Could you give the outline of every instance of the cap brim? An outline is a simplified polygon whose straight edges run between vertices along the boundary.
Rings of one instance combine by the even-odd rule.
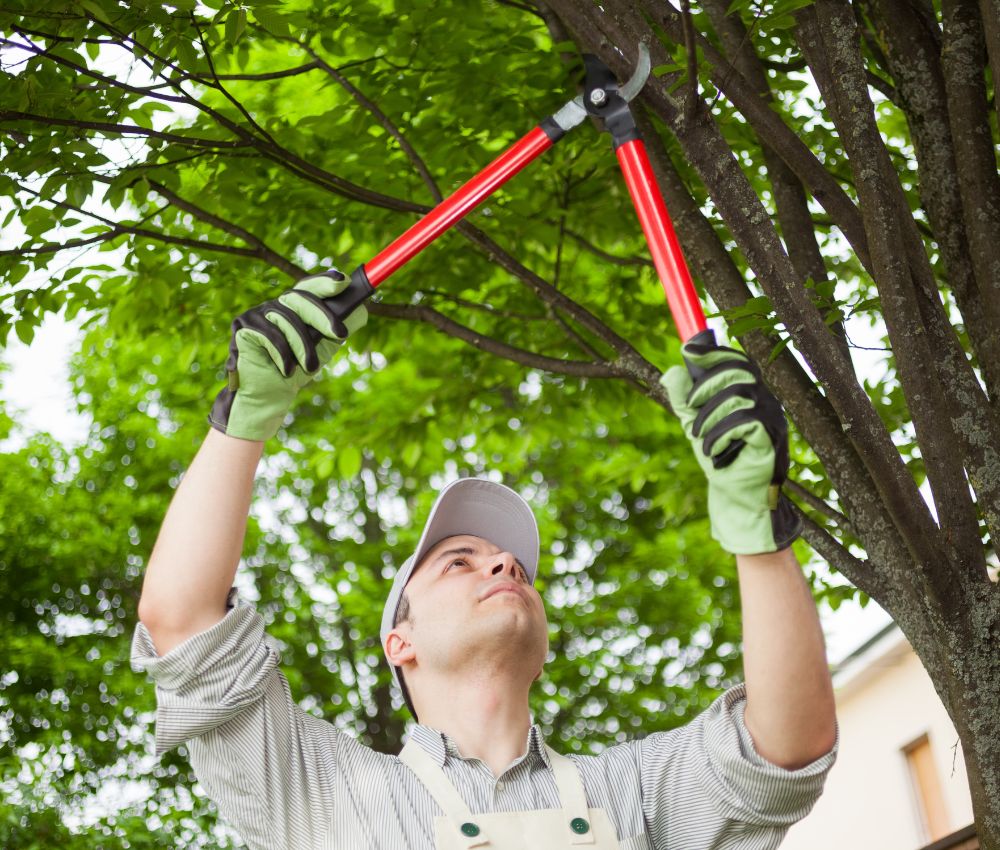
[[[481,479],[466,478],[454,482],[443,488],[430,513],[414,555],[415,567],[433,547],[446,538],[466,534],[484,538],[505,551],[511,552],[520,562],[533,582],[537,572],[539,552],[539,539],[537,525],[533,512],[521,496],[506,486]]]

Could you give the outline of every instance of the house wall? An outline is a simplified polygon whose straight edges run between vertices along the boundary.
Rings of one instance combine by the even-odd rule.
[[[950,832],[971,824],[973,817],[965,768],[959,739],[922,665],[901,633],[894,628],[872,651],[844,669],[845,676],[835,677],[840,746],[838,758],[828,777],[825,792],[810,814],[791,828],[781,850],[842,850],[846,847],[883,850],[916,850],[933,840],[924,827],[904,750],[905,746],[927,734]]]

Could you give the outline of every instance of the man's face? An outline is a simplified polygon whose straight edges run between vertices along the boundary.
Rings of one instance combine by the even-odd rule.
[[[548,648],[548,627],[542,600],[517,559],[488,540],[469,534],[444,539],[434,546],[419,564],[405,589],[410,607],[409,621],[396,626],[413,647],[417,666],[459,671],[474,663],[490,669],[497,665],[515,665],[535,679],[540,674]]]

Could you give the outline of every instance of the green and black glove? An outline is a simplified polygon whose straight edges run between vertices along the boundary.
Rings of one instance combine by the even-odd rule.
[[[789,465],[787,423],[781,405],[761,381],[759,372],[745,355],[731,348],[688,343],[682,348],[685,359],[696,368],[697,378],[693,378],[683,366],[673,366],[660,380],[708,479],[708,499],[712,535],[730,554],[759,554],[785,549],[801,532],[801,520],[781,490]]]
[[[340,271],[333,270],[300,280],[292,289],[238,316],[232,323],[232,335],[227,362],[228,384],[217,396],[208,418],[212,427],[230,436],[251,440],[266,441],[276,433],[300,389],[315,378],[322,367],[329,362],[346,339],[337,329],[355,332],[367,323],[367,312],[363,305],[356,308],[341,322],[324,301],[342,292],[351,283]]]

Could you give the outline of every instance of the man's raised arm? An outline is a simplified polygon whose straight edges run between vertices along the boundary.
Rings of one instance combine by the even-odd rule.
[[[208,419],[212,427],[173,498],[147,566],[138,613],[160,655],[216,623],[226,615],[226,602],[242,552],[255,474],[266,440],[275,435],[301,387],[310,382],[344,342],[334,331],[339,322],[324,300],[334,297],[350,283],[336,270],[298,282],[295,288],[242,314],[234,321],[227,364],[228,383],[215,400]],[[344,323],[351,333],[364,325],[368,314],[362,305]]]
[[[758,370],[742,353],[729,348],[687,343],[682,351],[697,377],[678,365],[665,374],[663,383],[709,483],[708,496],[712,535],[727,551],[736,555],[742,601],[746,692],[745,722],[759,756],[790,771],[805,766],[831,751],[836,741],[835,701],[818,612],[791,545],[800,532],[802,523],[781,490],[789,465],[787,423],[779,402],[761,382]]]
[[[265,443],[229,437],[213,428],[208,433],[173,497],[147,566],[138,613],[160,655],[222,619],[226,612],[226,602],[242,552],[255,472]]]

